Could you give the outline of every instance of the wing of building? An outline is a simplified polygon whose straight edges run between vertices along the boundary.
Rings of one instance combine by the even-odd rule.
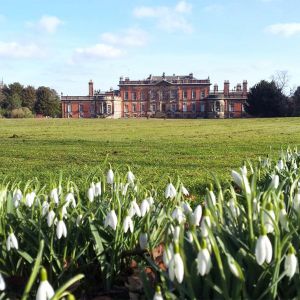
[[[112,90],[102,93],[98,92],[94,92],[92,80],[89,83],[89,96],[61,96],[63,117],[87,118],[100,117],[121,118],[155,117],[178,118],[238,118],[245,117],[244,104],[247,99],[247,81],[243,80],[243,84],[237,84],[232,90],[228,80],[224,81],[224,90],[219,90],[216,84],[211,92],[211,86],[210,79],[196,79],[193,74],[176,76],[175,74],[171,76],[166,76],[163,72],[162,76],[151,76],[142,80],[131,80],[127,77],[121,77],[119,81],[119,90]]]

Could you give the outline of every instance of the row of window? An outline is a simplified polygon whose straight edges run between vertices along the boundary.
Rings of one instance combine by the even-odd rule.
[[[67,106],[67,113],[69,114],[73,112],[79,112],[80,115],[83,115],[84,110],[84,106],[81,104],[78,105],[78,110],[72,111],[72,106],[73,105],[69,104]],[[100,113],[104,113],[111,114],[112,112],[112,106],[110,105],[106,105],[108,106],[104,106],[103,109],[105,111],[100,111]],[[94,105],[90,105],[89,109],[91,114],[93,114],[95,113],[95,109]],[[102,110],[101,108],[100,106],[100,110]]]
[[[155,99],[159,98],[159,100],[178,99],[178,91],[176,90],[171,90],[169,91],[162,91],[156,92],[150,91],[149,94],[151,100],[155,100]],[[137,92],[131,92],[131,96],[130,99],[134,101],[137,100],[145,100],[148,93],[144,91],[140,92],[140,98],[138,99],[137,94]],[[182,91],[182,99],[188,99],[188,92],[186,91]],[[125,91],[124,94],[124,100],[129,100],[129,92]],[[192,89],[191,96],[192,99],[196,99],[196,91]],[[206,97],[205,91],[201,91],[200,98],[202,99]]]

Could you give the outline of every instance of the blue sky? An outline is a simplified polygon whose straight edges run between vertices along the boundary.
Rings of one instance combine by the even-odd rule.
[[[18,81],[26,85],[49,86],[66,95],[84,95],[88,93],[87,82],[92,78],[97,89],[105,90],[111,87],[117,88],[119,76],[128,76],[132,79],[144,79],[150,74],[188,74],[192,72],[199,79],[210,77],[212,83],[222,84],[226,78],[233,86],[246,78],[251,86],[262,79],[268,79],[278,70],[288,71],[291,87],[300,85],[300,0],[294,0],[176,0],[155,1],[145,0],[87,0],[0,0],[0,75],[6,83]]]

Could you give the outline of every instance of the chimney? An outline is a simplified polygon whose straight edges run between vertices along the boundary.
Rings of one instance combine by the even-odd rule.
[[[230,84],[228,80],[225,80],[224,83],[224,95],[227,96],[229,95],[229,92]]]
[[[214,86],[214,93],[217,93],[218,91],[218,85],[216,83]]]
[[[243,94],[245,94],[246,95],[248,91],[247,84],[247,80],[244,80],[243,83]]]
[[[93,82],[91,79],[89,82],[89,96],[92,97],[94,96],[94,93]]]
[[[241,85],[242,84],[238,83],[236,89],[238,91],[242,91]]]

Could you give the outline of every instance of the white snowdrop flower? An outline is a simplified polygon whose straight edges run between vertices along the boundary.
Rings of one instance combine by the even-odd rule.
[[[50,284],[47,279],[47,274],[46,269],[42,268],[40,274],[40,283],[37,292],[36,296],[36,300],[49,300],[53,297],[55,293],[54,290]]]
[[[240,188],[244,187],[243,186],[242,176],[239,173],[234,170],[231,171],[232,178],[235,184]]]
[[[0,291],[4,291],[6,287],[6,285],[3,277],[1,273],[0,274]]]
[[[187,231],[186,236],[187,234],[187,239],[189,243],[193,243],[194,240],[193,235],[191,231]]]
[[[59,203],[59,195],[58,190],[59,189],[55,188],[51,190],[50,195],[51,199],[57,204]]]
[[[207,248],[205,247],[200,250],[197,256],[197,273],[201,275],[202,276],[207,275],[210,271],[212,267],[211,258],[210,254]]]
[[[165,197],[166,199],[170,198],[171,199],[175,197],[177,193],[175,188],[173,184],[170,181],[165,190]]]
[[[67,194],[65,198],[66,204],[63,206],[69,206],[71,203],[71,205],[74,209],[76,206],[76,202],[73,192],[72,194],[71,192]]]
[[[178,242],[179,241],[180,233],[180,226],[175,226],[174,232],[173,235],[174,242]]]
[[[296,170],[298,167],[296,161],[294,161],[292,165],[294,170]]]
[[[112,169],[110,168],[108,172],[107,173],[107,183],[112,185],[114,182],[114,174]]]
[[[96,196],[100,196],[102,192],[101,187],[101,182],[97,182],[95,185],[95,191],[94,189],[95,195]]]
[[[191,213],[190,218],[191,225],[198,226],[199,226],[202,215],[202,207],[201,205],[197,205],[194,211],[194,212]]]
[[[79,214],[76,219],[76,226],[79,227],[80,225],[81,223],[82,225],[82,218],[83,218],[82,214]]]
[[[283,170],[284,168],[284,163],[282,159],[281,158],[278,162],[277,166],[278,170]]]
[[[168,269],[171,259],[172,261],[173,254],[174,256],[173,245],[171,244],[167,246],[166,246],[163,252],[163,260],[164,264]]]
[[[53,210],[51,210],[48,212],[47,219],[47,223],[48,227],[51,227],[53,224],[55,216],[55,214]]]
[[[42,207],[42,216],[45,216],[49,211],[49,207],[50,207],[49,203],[45,200],[44,202],[43,200]]]
[[[33,192],[26,194],[25,198],[25,202],[28,207],[31,207],[33,205],[34,201],[34,200],[36,196],[35,192],[33,190]]]
[[[11,251],[9,250],[14,248],[17,250],[18,250],[18,241],[14,233],[11,231],[8,236],[6,242],[7,251]]]
[[[149,197],[145,199],[148,201],[148,202],[150,206],[154,204],[154,200],[152,196]]]
[[[124,197],[127,193],[127,192],[129,185],[127,182],[122,188],[122,194]]]
[[[148,234],[146,233],[140,233],[139,238],[139,244],[141,249],[143,250],[147,248],[148,244]]]
[[[266,207],[266,211],[263,211],[262,218],[263,224],[265,228],[267,233],[272,233],[274,230],[275,214],[273,210],[273,206],[271,203],[267,203]]]
[[[116,214],[114,209],[110,211],[107,215],[105,219],[104,226],[105,227],[109,226],[114,230],[116,230],[117,225],[118,221]]]
[[[135,177],[133,173],[131,173],[133,172],[129,170],[127,173],[127,183],[132,184],[134,183]]]
[[[278,175],[274,175],[274,173],[271,177],[271,179],[272,179],[270,184],[270,188],[277,189],[279,185],[279,177]]]
[[[228,262],[229,268],[232,273],[235,277],[239,278],[241,277],[237,266],[235,261],[230,257],[229,259],[228,257]]]
[[[13,202],[15,207],[17,208],[19,205],[23,197],[22,193],[20,189],[17,189],[14,193],[13,198]]]
[[[283,202],[280,202],[279,205],[279,221],[281,226],[284,230],[289,231],[288,224],[288,218],[286,210]]]
[[[240,168],[242,175],[247,176],[247,169],[246,165],[244,165]]]
[[[210,227],[211,229],[211,222],[210,218],[209,213],[206,209],[204,212],[204,216],[203,217],[200,225],[201,233],[201,234],[204,238],[208,237],[208,231]]]
[[[157,286],[156,289],[153,299],[154,300],[164,300],[162,294],[161,295],[161,290],[159,286]]]
[[[58,221],[56,229],[56,235],[58,239],[61,239],[62,236],[67,237],[67,229],[64,221],[62,219]]]
[[[183,202],[182,201],[181,206],[185,214],[188,215],[193,212],[192,211],[192,210],[189,204],[185,202]]]
[[[175,246],[175,253],[170,261],[168,271],[170,280],[172,281],[176,278],[178,283],[182,283],[184,276],[184,266],[183,261],[179,253],[179,247],[176,243]]]
[[[216,205],[216,197],[213,191],[211,190],[208,191],[208,196],[214,206]]]
[[[284,264],[284,267],[286,275],[287,276],[291,279],[294,275],[297,269],[298,263],[297,257],[295,255],[295,249],[291,246],[287,255],[286,256]]]
[[[128,229],[130,229],[130,232],[133,233],[134,225],[132,220],[130,216],[126,216],[123,223],[123,227],[124,233],[127,233]]]
[[[140,207],[141,216],[144,217],[150,210],[150,205],[148,200],[146,199],[144,199],[141,204]]]
[[[177,207],[173,210],[172,215],[172,217],[173,219],[178,221],[179,225],[180,224],[185,221],[185,217],[181,207]]]
[[[273,250],[272,249],[272,245],[269,239],[265,233],[263,233],[258,239],[256,243],[255,251],[255,255],[257,263],[260,265],[261,265],[265,262],[270,263],[272,259]]]
[[[233,217],[236,218],[240,215],[240,210],[235,201],[233,198],[231,198],[228,203],[229,208]]]
[[[61,209],[62,217],[66,219],[67,219],[67,204],[66,204],[62,206],[62,211]]]
[[[296,212],[300,213],[300,190],[299,187],[297,193],[295,193],[293,201],[293,205],[292,203],[294,209],[295,209]]]
[[[135,215],[138,215],[136,216],[141,217],[141,211],[135,199],[132,202],[131,200],[129,212],[129,216],[132,217]]]
[[[92,186],[88,189],[87,196],[90,202],[93,202],[94,201],[95,191],[93,187]]]
[[[183,185],[182,183],[181,185],[181,191],[184,196],[189,196],[189,192],[188,191]]]

